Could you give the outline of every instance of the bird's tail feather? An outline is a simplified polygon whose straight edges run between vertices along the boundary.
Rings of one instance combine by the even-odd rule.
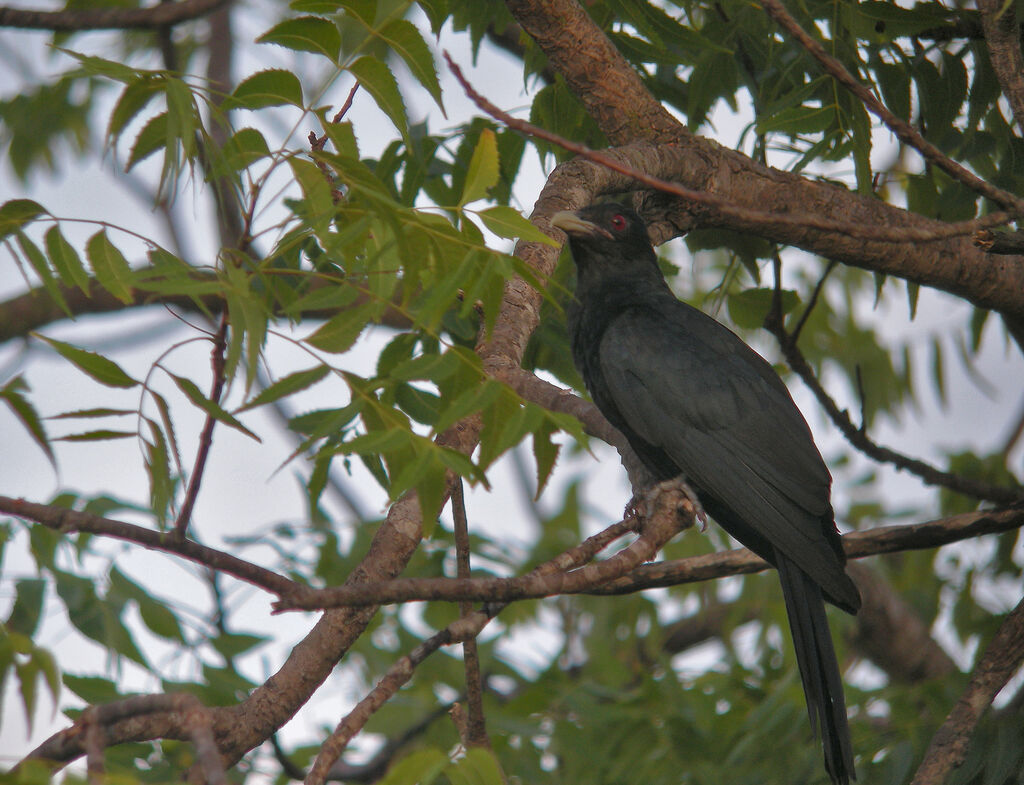
[[[776,562],[781,582],[811,725],[816,736],[820,733],[824,749],[825,767],[835,785],[847,785],[855,774],[842,682],[825,611],[824,600],[820,587],[793,562],[781,554],[777,554]]]

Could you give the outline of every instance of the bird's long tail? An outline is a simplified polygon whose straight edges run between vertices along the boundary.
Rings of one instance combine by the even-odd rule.
[[[855,775],[842,681],[827,620],[822,592],[818,584],[793,562],[781,554],[777,554],[776,564],[780,577],[811,725],[816,736],[820,733],[824,749],[825,767],[835,785],[847,785]]]

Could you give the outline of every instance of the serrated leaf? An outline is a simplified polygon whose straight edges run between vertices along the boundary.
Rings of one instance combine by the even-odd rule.
[[[45,245],[48,256],[62,282],[68,286],[77,285],[83,293],[89,294],[90,286],[90,277],[78,253],[64,237],[59,227],[55,225],[48,230],[45,235]]]
[[[62,681],[65,686],[85,702],[91,704],[98,704],[107,703],[122,697],[114,681],[100,677],[81,676],[65,673],[62,676]]]
[[[413,75],[434,99],[443,114],[445,113],[435,63],[429,47],[423,37],[413,23],[404,18],[391,21],[378,31],[378,35],[403,59]]]
[[[123,303],[131,304],[134,298],[132,289],[133,275],[130,267],[125,257],[110,241],[104,230],[100,230],[89,239],[86,246],[86,255],[95,276],[103,287]]]
[[[135,410],[116,409],[103,407],[105,408],[95,408],[76,410],[50,416],[46,419],[60,420],[61,419],[96,418],[114,416],[125,416],[138,414]]]
[[[169,374],[175,383],[191,402],[215,419],[237,430],[260,443],[260,438],[219,405],[205,396],[194,382],[187,378]]]
[[[303,106],[303,95],[301,83],[294,73],[281,69],[268,69],[252,75],[241,82],[225,102],[225,108],[241,108],[254,110],[270,106],[286,105]]]
[[[64,53],[78,60],[85,72],[89,74],[104,76],[125,83],[131,83],[137,80],[146,73],[130,67],[122,63],[91,55],[85,55],[68,49],[58,48]]]
[[[48,214],[42,206],[33,200],[25,199],[13,199],[0,205],[0,240],[11,234],[41,215]]]
[[[21,377],[17,376],[9,381],[0,390],[0,399],[4,400],[24,426],[32,438],[43,451],[52,465],[56,468],[56,459],[39,416],[29,401],[21,393],[28,390],[28,386]]]
[[[308,388],[315,384],[327,376],[331,369],[326,365],[320,365],[313,368],[293,373],[269,385],[251,400],[237,410],[239,412],[246,411],[266,404]]]
[[[123,91],[111,113],[106,135],[115,143],[128,124],[155,96],[159,95],[163,80],[159,78],[145,77],[138,80],[129,82]]]
[[[266,157],[270,154],[268,145],[262,133],[255,129],[246,127],[241,129],[230,138],[224,148],[224,154],[230,168],[235,171],[239,171]]]
[[[533,452],[537,468],[537,490],[535,499],[539,499],[553,471],[561,447],[551,440],[551,435],[558,431],[558,427],[546,418],[541,426],[532,433]]]
[[[161,526],[166,524],[174,492],[174,483],[171,477],[169,456],[164,434],[153,420],[146,418],[151,438],[144,440],[146,451],[145,463],[150,486],[150,508]]]
[[[487,191],[497,183],[499,178],[499,164],[496,137],[494,131],[486,127],[481,132],[469,164],[462,195],[459,202],[460,206],[487,197]],[[518,212],[513,210],[514,214],[520,217]]]
[[[39,277],[46,291],[62,311],[69,317],[73,317],[46,257],[38,247],[29,237],[19,230],[16,234],[19,248]]]
[[[347,70],[355,77],[363,88],[372,96],[379,107],[390,119],[408,143],[408,120],[404,104],[394,76],[386,64],[371,56],[367,55],[360,58],[349,66]]]
[[[370,311],[367,305],[342,311],[326,322],[311,335],[304,340],[315,348],[330,353],[342,353],[348,351],[368,324]]]
[[[71,434],[54,438],[54,441],[75,442],[80,442],[101,441],[123,439],[136,437],[137,433],[133,431],[118,431],[107,429],[99,429],[76,434]]]
[[[557,247],[557,243],[520,214],[516,209],[506,206],[496,206],[477,212],[487,229],[500,237],[511,239],[519,239],[525,242],[539,242],[550,246]]]
[[[98,382],[106,386],[118,388],[130,388],[135,386],[139,383],[131,377],[116,363],[108,358],[72,345],[37,333],[32,334],[50,345],[63,357]]]
[[[341,44],[341,37],[337,27],[331,22],[320,17],[306,16],[286,20],[276,25],[256,40],[260,43],[276,44],[297,51],[305,51],[325,55],[333,64],[338,62]]]
[[[158,150],[166,146],[167,140],[168,117],[165,111],[149,119],[137,135],[130,151],[125,168],[128,172],[136,165]]]

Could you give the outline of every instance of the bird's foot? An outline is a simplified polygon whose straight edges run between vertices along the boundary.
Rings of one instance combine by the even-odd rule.
[[[651,518],[661,509],[667,506],[672,507],[676,515],[687,520],[688,527],[694,519],[700,522],[702,533],[707,527],[707,517],[696,493],[681,476],[651,485],[634,495],[626,507],[624,514],[625,519],[639,522]]]

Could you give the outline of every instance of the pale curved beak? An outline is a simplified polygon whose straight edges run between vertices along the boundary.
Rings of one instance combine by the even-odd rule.
[[[591,237],[600,236],[609,240],[613,239],[611,233],[594,223],[581,218],[577,213],[570,211],[560,211],[552,216],[550,220],[551,224],[571,237]]]

